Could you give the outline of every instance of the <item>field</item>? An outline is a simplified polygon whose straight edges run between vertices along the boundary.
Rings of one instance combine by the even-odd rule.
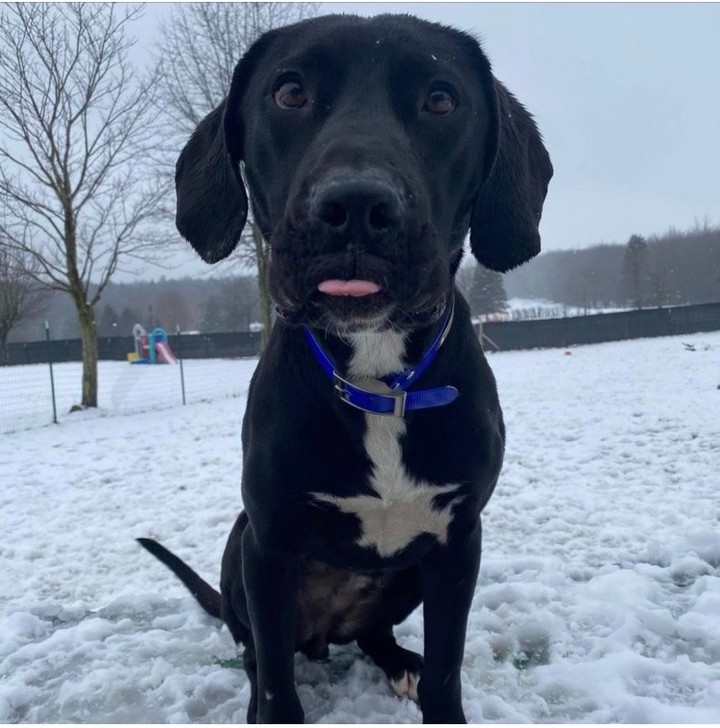
[[[507,455],[500,484],[484,515],[484,547],[481,574],[470,618],[463,677],[466,713],[470,722],[717,722],[720,708],[720,333],[489,355],[496,376],[508,427]],[[164,400],[148,377],[168,377],[169,367],[128,375],[129,365],[106,363],[100,410],[63,416],[59,425],[0,435],[0,722],[244,722],[250,690],[228,631],[203,613],[174,577],[134,542],[136,536],[158,537],[216,585],[225,538],[240,507],[240,426],[254,361],[188,363],[194,389],[186,407]],[[418,722],[418,707],[394,697],[384,675],[353,646],[331,648],[331,661],[317,664],[297,657],[297,687],[309,722]],[[417,611],[396,631],[403,646],[422,652],[422,619]],[[17,387],[18,402],[33,399],[32,391]]]

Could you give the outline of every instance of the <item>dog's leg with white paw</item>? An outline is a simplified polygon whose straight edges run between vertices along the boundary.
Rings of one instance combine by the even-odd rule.
[[[357,639],[358,646],[364,652],[386,673],[393,689],[399,697],[408,698],[416,702],[418,701],[417,688],[423,664],[423,658],[418,654],[400,647],[393,636],[392,627],[371,633]]]
[[[255,656],[254,649],[246,648],[243,655],[244,667],[250,683],[251,690],[251,694],[247,712],[247,724],[253,724],[257,723],[257,707],[258,703],[257,696],[257,661]]]
[[[304,715],[295,687],[294,672],[295,634],[299,572],[299,555],[271,548],[266,543],[259,545],[251,528],[247,528],[242,535],[243,579],[246,590],[248,611],[252,627],[255,660],[249,673],[250,680],[255,667],[257,678],[255,695],[257,707],[257,723],[303,723]]]

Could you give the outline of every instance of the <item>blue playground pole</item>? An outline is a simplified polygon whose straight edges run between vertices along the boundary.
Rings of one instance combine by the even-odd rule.
[[[149,354],[151,363],[156,365],[157,361],[156,343],[167,341],[167,336],[165,330],[159,327],[153,329],[148,338],[149,344]]]
[[[151,365],[152,364],[156,364],[157,360],[155,345],[156,330],[153,330],[148,336],[148,346],[149,344],[148,352]]]

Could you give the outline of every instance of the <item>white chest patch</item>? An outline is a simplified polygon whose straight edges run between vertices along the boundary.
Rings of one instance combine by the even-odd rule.
[[[380,556],[389,557],[403,549],[421,534],[429,533],[445,544],[452,515],[453,501],[441,509],[435,508],[433,502],[436,496],[458,490],[460,484],[434,485],[411,477],[404,468],[400,440],[407,430],[404,418],[365,413],[364,445],[372,466],[368,484],[377,496],[362,495],[344,498],[323,493],[312,493],[313,498],[335,505],[342,512],[355,515],[361,521],[362,533],[356,543],[360,547],[375,548]],[[402,369],[405,346],[404,336],[395,332],[354,334],[350,340],[354,350],[348,371],[349,379],[376,378]]]

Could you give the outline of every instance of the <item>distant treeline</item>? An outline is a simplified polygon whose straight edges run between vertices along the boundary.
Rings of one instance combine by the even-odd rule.
[[[240,275],[217,279],[203,278],[162,279],[153,282],[109,283],[96,310],[98,336],[131,336],[133,324],[140,323],[148,330],[160,326],[173,334],[178,326],[183,331],[201,331],[205,333],[247,331],[259,320],[259,297],[256,277],[250,275]],[[53,339],[79,338],[80,332],[72,301],[66,294],[56,293],[42,316],[25,322],[11,333],[10,341],[33,341],[46,336],[41,322],[48,319]]]
[[[720,301],[720,226],[705,225],[685,232],[671,231],[663,235],[644,238],[634,235],[627,244],[599,245],[587,249],[544,253],[529,263],[501,277],[507,297],[549,300],[564,306],[574,306],[588,309],[614,307],[650,307]],[[118,284],[109,284],[96,311],[99,336],[129,336],[135,323],[141,323],[147,330],[160,325],[172,334],[179,325],[182,331],[222,332],[245,331],[260,319],[257,281],[252,275],[215,279],[165,279]],[[43,320],[49,320],[53,338],[76,338],[80,335],[74,304],[66,294],[56,294],[42,316],[26,322],[11,333],[10,341],[33,341],[44,337]],[[464,267],[458,281],[469,296],[472,288],[471,268]]]
[[[671,230],[663,235],[644,238],[634,235],[627,244],[604,244],[584,249],[543,253],[531,262],[503,276],[507,296],[531,299],[545,299],[562,304],[589,308],[606,307],[647,307],[714,302],[720,301],[720,226],[705,225],[685,232]]]

